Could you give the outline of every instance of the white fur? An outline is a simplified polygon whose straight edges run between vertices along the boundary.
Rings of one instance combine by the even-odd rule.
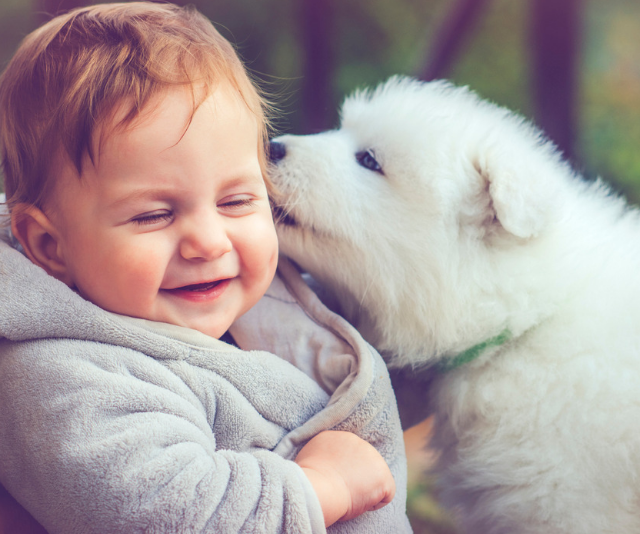
[[[447,359],[509,328],[512,340],[459,368],[439,376],[434,385],[435,445],[442,451],[438,467],[447,504],[459,508],[463,531],[480,534],[515,533],[640,533],[640,216],[600,183],[587,184],[577,176],[536,129],[512,113],[477,98],[472,92],[440,82],[424,84],[405,78],[393,78],[375,90],[355,94],[344,103],[340,128],[310,137],[282,136],[288,154],[275,166],[273,179],[280,193],[274,199],[296,219],[296,226],[277,225],[282,250],[334,294],[344,315],[385,355],[391,367],[425,367]],[[355,153],[371,148],[385,175],[363,168],[356,160]]]

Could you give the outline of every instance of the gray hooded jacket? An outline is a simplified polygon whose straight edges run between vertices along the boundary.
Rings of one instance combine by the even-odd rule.
[[[214,532],[219,533],[325,533],[321,509],[312,487],[293,459],[308,439],[325,429],[348,430],[370,442],[381,452],[396,479],[397,491],[394,501],[382,509],[330,527],[328,532],[375,534],[412,532],[405,514],[406,468],[401,430],[395,400],[384,363],[351,326],[325,308],[287,260],[281,260],[277,277],[264,298],[231,328],[241,350],[190,329],[116,315],[98,308],[46,273],[4,241],[0,240],[0,481],[50,533]]]

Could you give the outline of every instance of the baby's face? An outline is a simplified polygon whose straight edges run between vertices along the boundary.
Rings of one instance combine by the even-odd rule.
[[[93,165],[86,160],[81,181],[68,170],[56,186],[53,220],[60,232],[59,246],[75,288],[87,299],[107,310],[126,315],[189,327],[215,337],[221,336],[234,321],[257,302],[269,286],[277,264],[277,241],[266,189],[258,159],[258,131],[255,118],[229,87],[221,86],[199,107],[185,133],[192,107],[191,96],[187,91],[176,89],[166,93],[157,109],[143,115],[124,130],[117,130],[105,137]]]

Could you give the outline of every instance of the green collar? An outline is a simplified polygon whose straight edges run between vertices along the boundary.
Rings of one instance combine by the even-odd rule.
[[[474,346],[459,354],[455,358],[444,360],[438,364],[438,372],[443,373],[453,370],[476,359],[483,354],[486,349],[499,346],[511,339],[512,335],[508,328],[506,328],[501,333],[496,336]]]

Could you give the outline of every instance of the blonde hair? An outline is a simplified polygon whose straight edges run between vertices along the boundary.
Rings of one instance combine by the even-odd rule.
[[[0,78],[0,143],[7,201],[10,209],[20,203],[41,207],[50,193],[54,163],[63,150],[81,175],[83,158],[87,153],[93,161],[92,138],[97,126],[119,105],[131,106],[118,126],[128,125],[153,97],[172,86],[190,87],[195,110],[221,80],[231,84],[257,119],[260,126],[259,155],[266,180],[266,145],[268,137],[267,103],[250,78],[232,45],[218,33],[210,21],[193,8],[146,2],[98,5],[77,9],[53,19],[27,36]],[[194,85],[205,87],[204,96],[194,90]]]

